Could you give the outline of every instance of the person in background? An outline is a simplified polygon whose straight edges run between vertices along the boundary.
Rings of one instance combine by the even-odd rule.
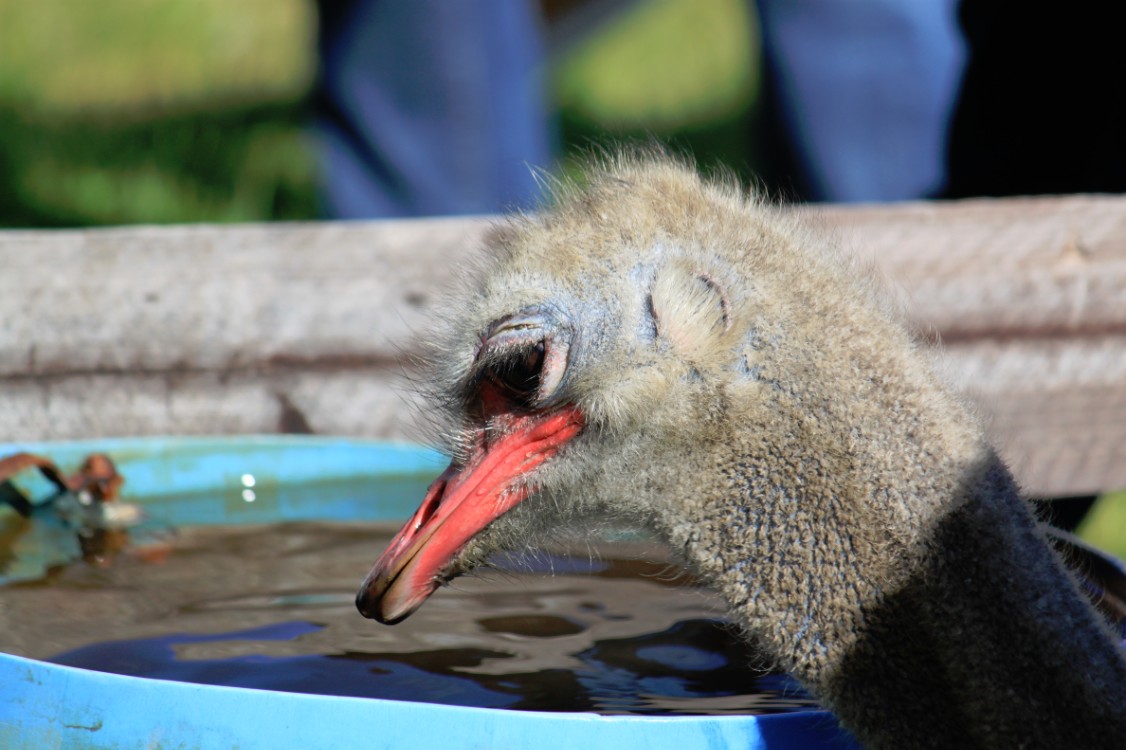
[[[767,100],[772,122],[766,182],[801,200],[866,201],[1126,191],[1126,103],[1120,82],[1126,79],[1126,64],[1111,6],[1099,0],[1080,0],[1066,5],[1014,4],[991,0],[863,0],[756,0],[763,40]]]
[[[538,192],[531,168],[551,165],[551,130],[541,81],[542,41],[537,4],[523,0],[319,0],[320,22],[318,49],[321,65],[314,98],[315,136],[322,173],[322,207],[325,217],[342,219],[488,213],[533,205]]]
[[[956,98],[966,53],[956,21],[956,0],[865,0],[861,3],[838,0],[756,0],[765,68],[767,163],[763,165],[765,182],[792,199],[841,202],[873,202],[918,199],[935,195],[943,186],[946,127]]]

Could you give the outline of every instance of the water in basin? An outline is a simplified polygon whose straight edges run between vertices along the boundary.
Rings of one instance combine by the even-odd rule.
[[[788,677],[755,669],[756,657],[723,620],[719,600],[673,565],[660,547],[642,542],[606,543],[593,550],[545,554],[533,560],[499,560],[497,571],[460,579],[440,591],[406,621],[390,628],[361,618],[352,603],[358,584],[398,526],[370,521],[257,523],[249,510],[238,525],[180,527],[158,543],[49,569],[41,578],[0,587],[0,651],[80,667],[134,676],[285,691],[530,710],[649,714],[775,713],[816,708],[816,704]],[[315,493],[370,493],[370,488],[327,485]],[[325,495],[325,504],[344,502],[343,498]]]

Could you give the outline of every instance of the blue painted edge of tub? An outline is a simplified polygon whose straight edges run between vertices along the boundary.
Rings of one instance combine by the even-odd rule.
[[[449,461],[434,450],[405,443],[312,436],[260,436],[222,437],[151,437],[57,442],[0,444],[0,456],[22,451],[48,456],[66,472],[74,471],[86,456],[97,451],[111,456],[123,478],[122,499],[146,507],[155,519],[174,526],[331,519],[343,520],[398,521],[410,516],[420,502],[425,486]],[[337,501],[327,505],[324,494],[315,493],[317,483],[348,483],[355,488],[352,496],[330,493]],[[254,504],[243,501],[248,480],[253,482]]]
[[[535,748],[539,750],[648,748],[652,750],[718,750],[723,747],[756,750],[842,749],[857,747],[828,713],[768,716],[672,717],[603,716],[597,714],[528,712],[358,698],[321,696],[190,684],[119,676],[54,665],[0,654],[0,682],[5,699],[0,703],[0,746],[10,750],[41,750],[45,748],[113,748],[120,750],[167,748],[237,748],[241,750],[272,750],[330,748]]]
[[[112,458],[127,481],[123,489],[124,498],[150,497],[172,492],[179,494],[215,491],[248,472],[269,474],[277,483],[290,484],[367,477],[380,477],[440,472],[449,460],[436,451],[413,444],[371,440],[295,435],[252,435],[248,436],[116,438],[55,442],[0,443],[0,456],[22,451],[48,456],[65,471],[73,470],[91,452],[105,453]]]
[[[474,748],[640,748],[679,750],[738,748],[769,750],[850,749],[858,746],[829,713],[819,712],[766,716],[651,717],[532,712],[301,694],[191,684],[112,675],[0,654],[0,747],[11,750],[72,749],[238,748],[242,750],[439,747]],[[0,445],[0,456],[23,449],[48,456],[68,470],[90,452],[104,452],[114,458],[128,483],[123,497],[142,503],[175,487],[176,494],[243,489],[245,475],[260,476],[281,487],[342,479],[416,477],[437,473],[445,460],[433,451],[405,444],[300,436],[256,436],[227,438],[145,438]],[[404,511],[396,502],[381,511],[389,520],[406,516],[420,497],[414,493]]]

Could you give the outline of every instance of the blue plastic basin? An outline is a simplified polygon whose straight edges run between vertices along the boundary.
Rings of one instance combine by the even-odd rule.
[[[7,750],[42,750],[46,748],[183,749],[301,750],[360,748],[478,748],[703,750],[725,748],[857,748],[829,713],[816,712],[763,716],[715,716],[655,717],[516,711],[221,687],[121,676],[60,666],[0,653],[0,748]],[[408,445],[309,437],[153,438],[34,444],[0,444],[0,456],[23,450],[44,454],[68,470],[91,452],[109,453],[127,480],[123,497],[138,504],[162,502],[160,516],[176,525],[241,523],[249,516],[242,498],[247,475],[254,476],[256,523],[268,512],[271,520],[398,520],[410,515],[419,501],[418,474],[439,472],[446,461],[432,451]],[[325,504],[286,489],[316,482],[365,480],[381,487],[378,499]],[[192,503],[192,495],[230,496],[231,503]]]

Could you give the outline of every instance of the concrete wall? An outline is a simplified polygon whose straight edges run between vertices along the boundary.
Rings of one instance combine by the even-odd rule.
[[[409,390],[399,381],[437,297],[476,251],[489,218],[295,225],[154,227],[68,231],[0,231],[0,441],[129,435],[299,432],[397,438],[412,437]],[[1076,197],[805,209],[849,250],[871,258],[889,279],[927,338],[942,342],[953,381],[979,402],[999,445],[1029,492],[1044,495],[1082,494],[1126,485],[1126,197]]]

